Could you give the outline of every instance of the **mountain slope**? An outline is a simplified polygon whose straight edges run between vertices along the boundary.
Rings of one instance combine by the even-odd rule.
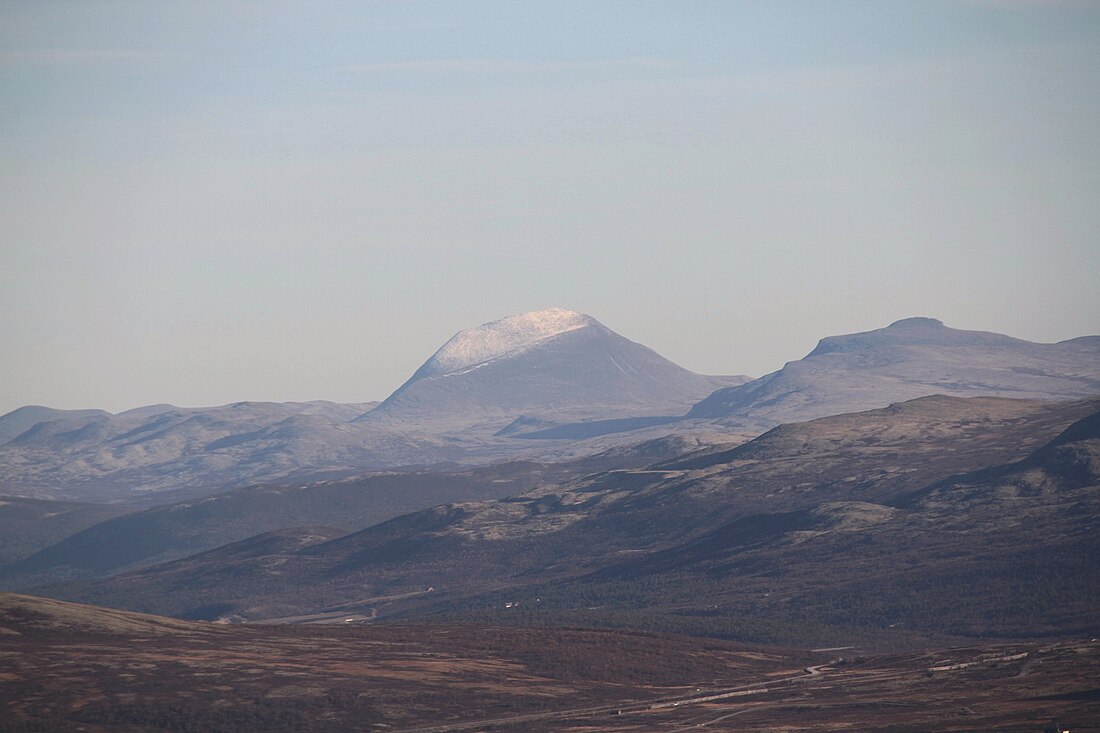
[[[788,363],[780,370],[745,384],[719,390],[694,406],[687,417],[722,421],[726,425],[769,427],[776,424],[885,406],[890,403],[933,394],[968,397],[982,395],[1034,399],[1073,399],[1100,393],[1100,337],[1084,337],[1054,344],[1037,344],[993,333],[952,329],[931,318],[909,318],[874,331],[824,338],[806,358]]]
[[[344,533],[413,511],[446,502],[480,500],[521,493],[540,483],[547,474],[555,475],[555,468],[529,464],[505,464],[463,472],[416,472],[390,473],[300,485],[264,485],[247,487],[208,497],[174,503],[116,517],[75,530],[11,565],[0,567],[0,585],[15,590],[62,579],[106,574],[185,556],[263,533],[304,525],[342,527]],[[0,506],[0,520],[6,507]]]
[[[984,467],[974,454],[967,462],[977,470],[962,474],[950,450],[956,439],[945,436],[909,451],[903,442],[874,438],[863,450],[827,439],[818,451],[813,444],[784,442],[786,459],[770,445],[753,458],[748,450],[686,489],[716,498],[724,491],[719,477],[738,487],[740,511],[713,511],[711,521],[693,520],[703,532],[646,552],[623,553],[573,579],[505,591],[512,602],[535,606],[526,616],[578,623],[616,623],[790,641],[808,629],[839,645],[844,639],[1095,637],[1100,594],[1094,563],[1100,548],[1100,405],[1093,401],[1090,414],[1021,459]],[[643,512],[647,499],[633,496],[635,536],[658,520],[658,510],[680,518],[692,516],[676,505],[686,499],[666,489],[652,494],[653,507]],[[976,447],[991,430],[1024,436],[1015,425],[971,425],[971,433],[960,438]],[[461,602],[467,613],[485,619],[503,592]],[[926,479],[936,473],[956,473],[912,491],[896,491],[917,473]],[[601,604],[607,611],[580,609]],[[753,627],[765,618],[771,627]],[[927,469],[917,467],[923,453]]]
[[[879,410],[782,427],[736,450],[663,462],[644,470],[606,472],[499,501],[455,504],[407,515],[279,558],[277,578],[259,560],[246,567],[227,560],[239,551],[229,548],[92,583],[53,589],[78,599],[181,615],[209,606],[249,616],[302,613],[353,604],[384,616],[446,612],[484,620],[616,624],[735,636],[762,641],[829,644],[853,638],[878,640],[1056,633],[1091,633],[1087,613],[1098,590],[1084,569],[1096,542],[1081,540],[1100,514],[1097,486],[1080,483],[1055,496],[1023,494],[1008,505],[958,501],[949,524],[932,502],[913,499],[922,491],[1001,464],[1009,473],[1040,455],[1074,422],[1097,413],[1100,403],[1089,401],[1056,404],[988,398],[932,397]],[[1005,603],[1031,585],[1045,593],[1071,592],[1077,600],[1061,608]],[[985,594],[959,605],[960,581],[947,582],[952,572],[985,589]],[[975,575],[983,562],[999,570],[992,578]],[[525,610],[506,617],[501,609],[516,600]],[[857,590],[879,599],[858,609]],[[1021,527],[1018,513],[1036,517]],[[1094,449],[1074,440],[1073,451]]]
[[[614,449],[572,461],[543,464],[524,461],[508,462],[467,469],[392,472],[294,485],[257,485],[197,499],[169,503],[138,512],[116,505],[73,505],[29,499],[12,499],[0,504],[0,527],[11,534],[6,543],[0,532],[0,550],[17,540],[24,549],[6,565],[0,561],[0,588],[17,590],[72,578],[105,575],[182,557],[267,532],[307,525],[339,527],[346,533],[410,512],[445,503],[483,500],[520,494],[537,486],[558,483],[600,470],[634,468],[699,447],[700,442],[684,437],[672,437]],[[77,509],[84,510],[75,518],[85,520],[80,525],[65,517]],[[59,515],[41,519],[43,513]],[[30,513],[32,520],[18,521]]]
[[[434,354],[401,388],[361,419],[372,424],[429,426],[433,431],[453,430],[485,423],[498,430],[520,417],[558,421],[682,414],[692,404],[719,387],[745,382],[745,377],[713,377],[698,375],[678,366],[645,347],[620,336],[591,317],[568,310],[554,308],[509,317],[458,333]]]
[[[0,497],[0,566],[20,560],[84,529],[134,510],[123,506],[51,501],[16,497]]]

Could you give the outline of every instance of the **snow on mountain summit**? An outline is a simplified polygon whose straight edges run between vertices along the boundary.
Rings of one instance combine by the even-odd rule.
[[[526,349],[548,338],[596,324],[595,319],[577,312],[561,308],[549,308],[510,316],[459,332],[441,347],[417,373],[421,377],[453,374]]]
[[[358,418],[378,426],[395,426],[404,431],[423,431],[440,434],[462,433],[465,441],[473,431],[492,436],[521,416],[560,424],[593,420],[678,415],[718,388],[744,382],[745,378],[700,376],[679,366],[646,347],[621,336],[588,315],[559,307],[510,316],[456,334],[379,406]]]

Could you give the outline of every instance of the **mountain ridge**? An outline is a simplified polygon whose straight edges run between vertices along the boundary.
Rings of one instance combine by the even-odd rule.
[[[1011,398],[1065,400],[1100,394],[1100,337],[1087,336],[1051,344],[1040,344],[997,333],[954,329],[933,318],[917,317],[899,320],[884,328],[824,338],[802,359],[786,363],[781,369],[747,383],[718,390],[689,410],[687,418],[714,420],[728,426],[769,428],[778,424],[885,406],[891,403],[937,393],[963,397],[987,395]]]

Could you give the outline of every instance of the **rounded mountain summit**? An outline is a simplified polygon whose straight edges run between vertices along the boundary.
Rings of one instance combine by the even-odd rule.
[[[1100,337],[1082,337],[1052,344],[1035,343],[996,333],[951,328],[935,318],[917,317],[896,321],[887,327],[864,332],[822,338],[809,355],[749,383],[719,390],[692,408],[689,418],[716,420],[729,427],[757,429],[838,414],[884,407],[892,403],[937,394],[961,397],[993,396],[1022,399],[1069,400],[1100,394]]]
[[[499,428],[518,418],[563,422],[660,415],[682,415],[695,403],[718,389],[749,381],[745,376],[704,376],[686,370],[644,346],[624,338],[590,316],[563,308],[551,308],[506,317],[456,334],[376,409],[364,415],[360,420],[439,431],[469,427]]]

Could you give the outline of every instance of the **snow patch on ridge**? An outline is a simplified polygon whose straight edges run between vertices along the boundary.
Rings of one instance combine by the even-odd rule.
[[[595,320],[584,314],[561,308],[551,308],[508,317],[459,332],[441,347],[419,370],[420,377],[444,375],[472,369],[491,361],[526,349],[549,338],[595,324]]]

